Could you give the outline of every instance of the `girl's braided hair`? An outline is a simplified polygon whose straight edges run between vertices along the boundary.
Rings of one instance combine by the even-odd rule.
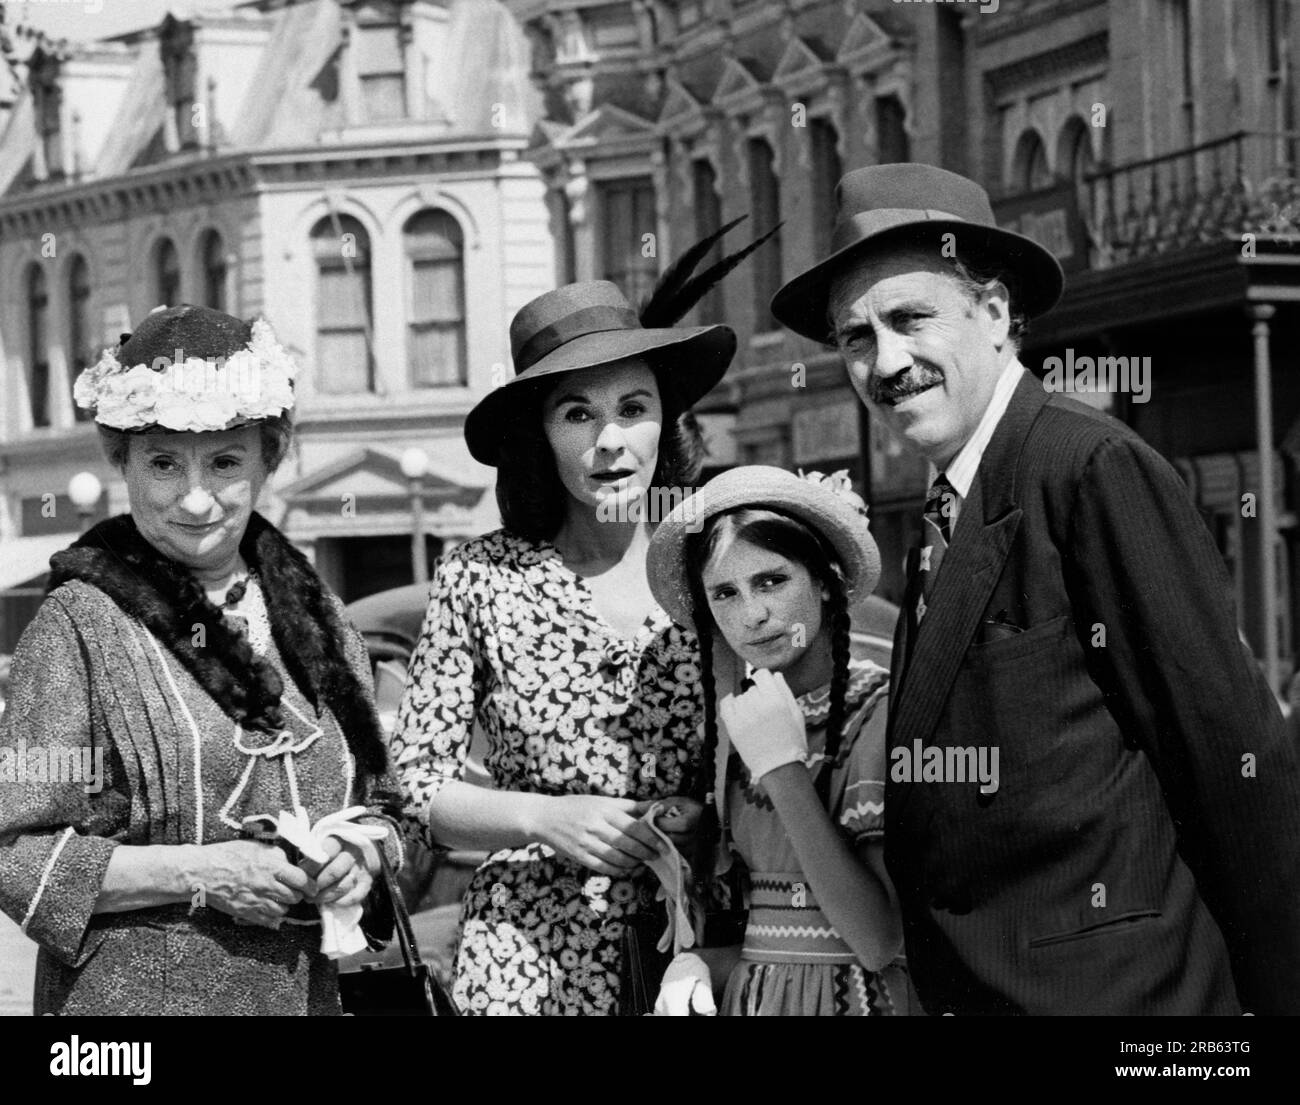
[[[704,791],[705,812],[701,818],[695,862],[696,877],[703,880],[711,876],[714,853],[721,835],[713,791],[718,745],[717,701],[713,673],[713,650],[719,642],[703,586],[703,570],[718,550],[724,536],[754,544],[803,565],[828,594],[824,615],[830,637],[833,670],[830,691],[830,708],[826,727],[825,761],[814,785],[823,804],[828,806],[831,769],[838,757],[845,717],[850,655],[850,618],[843,570],[832,547],[818,531],[799,519],[774,509],[742,507],[710,517],[698,533],[688,535],[685,554],[694,620],[699,640],[704,706],[704,731],[700,785]]]

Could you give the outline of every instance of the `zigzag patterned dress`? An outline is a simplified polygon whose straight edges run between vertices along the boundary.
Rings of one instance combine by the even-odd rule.
[[[733,755],[728,767],[727,813],[729,845],[749,869],[749,913],[741,958],[728,980],[721,1015],[849,1016],[907,1015],[921,1010],[912,1008],[911,990],[902,954],[880,973],[867,972],[821,911],[775,809],[760,784],[754,784],[738,756]],[[853,847],[883,837],[886,758],[885,727],[888,671],[869,661],[852,661],[846,700],[846,724],[829,791],[832,816]],[[806,720],[812,778],[828,768],[823,752],[831,696],[827,685],[798,698]]]

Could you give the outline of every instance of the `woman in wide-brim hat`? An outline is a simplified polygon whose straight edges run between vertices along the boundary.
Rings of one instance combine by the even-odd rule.
[[[40,947],[34,1001],[37,1014],[340,1014],[335,958],[367,944],[357,919],[385,849],[393,865],[401,862],[397,796],[371,695],[369,663],[359,637],[305,557],[253,508],[291,442],[295,366],[263,320],[251,324],[209,308],[183,305],[155,312],[76,382],[75,399],[93,413],[109,458],[125,477],[130,512],[98,524],[53,560],[48,595],[16,648],[9,705],[0,724],[0,792],[0,905]],[[277,831],[282,810],[313,826],[332,815],[339,832],[322,840],[324,867],[305,859]]]
[[[609,281],[576,283],[542,295],[521,309],[510,325],[515,378],[486,397],[469,415],[464,432],[473,456],[498,468],[497,496],[504,528],[454,549],[439,566],[394,734],[394,752],[412,829],[428,846],[489,850],[466,895],[452,993],[464,1013],[611,1014],[620,1011],[623,930],[654,909],[655,879],[643,864],[656,855],[657,839],[641,818],[660,799],[678,811],[657,824],[684,846],[698,814],[698,656],[693,636],[673,624],[651,595],[644,570],[656,490],[694,487],[701,454],[688,407],[720,381],[735,351],[735,335],[727,326],[674,326],[694,298],[680,268],[673,268],[639,313]],[[475,723],[485,732],[492,792],[461,781]]]
[[[705,769],[714,780],[703,822],[696,872],[705,880],[741,859],[749,880],[749,910],[742,946],[682,952],[666,973],[655,1011],[669,1015],[715,1011],[715,987],[727,1015],[900,1015],[911,1011],[911,991],[902,957],[901,921],[882,857],[887,671],[870,661],[850,658],[850,608],[872,592],[880,575],[880,559],[863,507],[844,474],[799,476],[764,465],[726,471],[673,511],[654,533],[647,564],[652,591],[671,616],[699,636],[705,697]]]

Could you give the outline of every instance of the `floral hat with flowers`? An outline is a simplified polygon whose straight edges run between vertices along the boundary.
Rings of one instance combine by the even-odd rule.
[[[98,424],[124,431],[152,430],[202,432],[222,430],[283,415],[293,409],[297,367],[263,318],[250,323],[211,308],[185,304],[154,310],[132,334],[123,334],[118,347],[104,351],[99,361],[77,376],[73,397],[78,406],[92,412]]]

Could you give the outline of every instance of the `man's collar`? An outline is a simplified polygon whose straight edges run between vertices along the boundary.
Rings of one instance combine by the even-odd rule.
[[[991,398],[974,432],[944,471],[947,480],[962,499],[968,497],[982,458],[998,424],[1008,407],[1025,370],[1018,358],[1013,356],[1004,369],[996,384]]]

